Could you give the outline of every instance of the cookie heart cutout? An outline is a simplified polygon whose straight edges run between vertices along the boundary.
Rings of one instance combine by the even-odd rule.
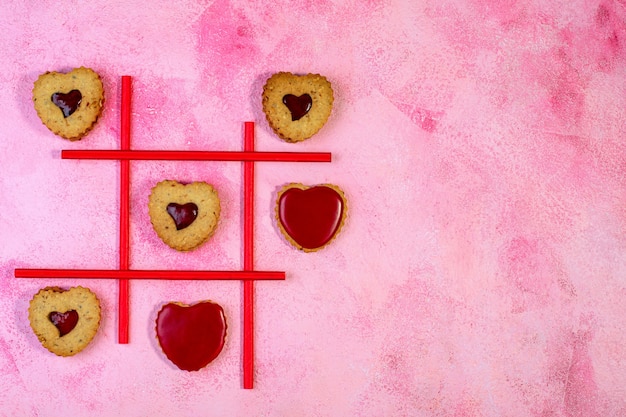
[[[72,356],[83,350],[89,344],[96,334],[100,324],[100,315],[101,311],[99,301],[95,294],[88,289],[80,286],[65,290],[58,287],[47,287],[39,291],[30,302],[28,313],[31,326],[38,339],[46,349],[60,356]]]
[[[78,108],[82,100],[82,95],[79,90],[72,90],[66,94],[57,92],[57,93],[52,94],[51,99],[54,104],[61,109],[65,118],[66,118],[73,114]]]
[[[103,85],[99,75],[89,68],[81,67],[66,73],[54,72],[47,72],[39,76],[33,87],[33,100],[35,109],[43,124],[54,133],[64,138],[72,141],[79,140],[93,128],[102,112],[104,97]]]
[[[59,331],[60,337],[62,337],[71,332],[75,327],[77,323],[79,318],[78,314],[75,310],[71,310],[63,313],[55,312],[57,311],[51,312],[48,316],[49,320],[56,326]]]
[[[193,223],[197,217],[198,212],[198,208],[196,204],[192,203],[182,204],[182,205],[175,203],[170,203],[167,207],[167,211],[174,221],[177,229],[178,230],[184,229]]]
[[[227,327],[225,316],[222,307],[218,304],[208,301],[203,301],[192,305],[188,305],[180,303],[169,303],[164,305],[158,313],[156,321],[156,335],[162,350],[168,359],[179,368],[188,371],[196,371],[206,366],[218,356],[224,347]]]
[[[298,96],[292,94],[288,94],[283,97],[283,103],[286,105],[290,112],[292,121],[299,120],[309,112],[312,106],[312,100],[310,94],[305,94]]]
[[[220,214],[220,203],[217,192],[211,185],[205,182],[194,182],[186,184],[171,180],[160,181],[153,189],[149,197],[148,208],[151,222],[154,229],[163,242],[174,249],[181,251],[187,251],[197,248],[209,239],[214,233],[217,226]]]
[[[289,184],[279,192],[276,209],[276,215],[280,229],[289,242],[298,248],[306,252],[316,251],[327,245],[337,234],[345,221],[346,213],[346,202],[344,194],[338,187],[331,185],[320,185],[309,187],[299,184]]]
[[[280,138],[288,142],[298,142],[308,139],[319,131],[326,123],[331,113],[334,100],[334,94],[331,84],[324,76],[317,74],[296,75],[288,72],[279,72],[269,77],[263,88],[262,99],[263,110],[269,125]]]

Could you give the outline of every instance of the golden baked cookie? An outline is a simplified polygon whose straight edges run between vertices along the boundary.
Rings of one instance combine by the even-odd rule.
[[[308,186],[298,183],[292,183],[284,186],[278,193],[275,212],[277,223],[284,237],[295,247],[306,252],[314,252],[327,246],[335,237],[344,225],[347,212],[347,204],[345,194],[337,185],[325,184],[313,186]]]
[[[69,73],[47,72],[43,74],[35,81],[32,93],[35,110],[42,121],[53,133],[71,141],[79,140],[93,128],[102,111],[104,100],[104,91],[102,82],[98,74],[89,68],[82,67],[71,70]]]
[[[101,311],[99,300],[89,289],[80,286],[64,290],[58,287],[47,287],[39,291],[30,302],[29,311],[29,319],[31,327],[44,347],[54,354],[61,356],[72,356],[83,350],[91,341],[97,332],[100,323]]]
[[[269,124],[277,135],[287,142],[299,142],[311,137],[323,127],[331,113],[334,99],[333,92],[330,82],[323,76],[318,74],[296,75],[285,72],[280,72],[271,76],[264,85],[262,99],[263,109]]]
[[[214,234],[220,215],[220,201],[216,190],[209,184],[205,182],[195,182],[188,184],[184,184],[171,180],[165,180],[160,182],[153,188],[149,198],[148,208],[151,222],[156,233],[168,246],[180,251],[188,251],[196,248],[205,242]]]

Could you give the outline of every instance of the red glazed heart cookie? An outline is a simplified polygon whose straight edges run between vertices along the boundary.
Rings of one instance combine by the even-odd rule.
[[[298,248],[306,252],[316,251],[324,247],[335,237],[342,227],[346,217],[347,205],[344,193],[336,186],[327,184],[310,187],[293,183],[283,187],[278,195],[276,209],[276,217],[280,230],[289,242]]]
[[[44,347],[59,356],[72,356],[84,349],[94,337],[99,327],[101,310],[99,300],[89,289],[80,286],[66,290],[56,287],[48,287],[41,290],[31,300],[29,308],[29,321],[34,332]]]
[[[158,313],[156,321],[156,334],[162,350],[169,360],[182,370],[196,371],[206,366],[218,356],[224,347],[227,326],[225,316],[221,305],[208,301],[203,301],[192,305],[188,305],[180,303],[169,303],[164,305]]]
[[[152,190],[149,200],[149,213],[152,225],[158,236],[169,246],[180,251],[187,251],[197,248],[212,236],[216,228],[220,214],[220,202],[216,190],[209,184],[205,182],[194,182],[190,184],[184,184],[170,180],[166,180],[157,184]]]
[[[296,75],[285,72],[279,72],[268,79],[264,87],[262,101],[264,111],[269,124],[278,136],[288,142],[299,142],[311,137],[323,127],[331,113],[334,99],[333,92],[330,82],[324,77],[318,74]]]
[[[72,141],[79,140],[92,129],[101,114],[104,100],[103,84],[98,74],[92,70],[81,66],[67,73],[49,72],[44,73],[35,81],[33,91],[33,99],[36,112],[44,124],[54,133],[64,138]]]

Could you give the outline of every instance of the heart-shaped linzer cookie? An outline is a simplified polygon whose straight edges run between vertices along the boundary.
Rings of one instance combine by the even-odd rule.
[[[36,112],[44,124],[54,133],[68,140],[79,140],[93,128],[102,112],[104,97],[103,85],[99,75],[89,68],[81,67],[66,73],[54,72],[47,72],[43,74],[35,81],[33,89],[33,100]]]
[[[204,367],[216,358],[222,350],[225,342],[227,326],[225,317],[222,307],[218,304],[208,301],[203,301],[192,305],[188,305],[180,303],[169,303],[164,305],[158,313],[156,321],[156,335],[162,350],[171,362],[184,371],[196,371]]]
[[[318,74],[295,75],[287,72],[279,72],[269,78],[263,88],[262,104],[265,115],[270,126],[279,137],[288,142],[299,142],[311,137],[319,131],[325,124],[331,113],[334,99],[333,91],[330,82],[324,77]]]
[[[47,287],[39,291],[30,302],[29,309],[29,321],[34,332],[44,347],[50,351],[60,356],[72,356],[84,349],[91,341],[99,329],[101,311],[99,301],[93,292],[86,288],[78,286],[66,290],[56,287]]]
[[[290,243],[306,252],[316,251],[326,246],[335,237],[342,227],[345,221],[347,210],[347,205],[344,193],[335,185],[326,184],[310,187],[294,183],[284,186],[278,195],[276,209],[276,216],[280,230]]]
[[[149,198],[148,206],[151,223],[158,236],[169,246],[180,251],[188,251],[196,248],[208,240],[214,233],[217,226],[220,214],[220,203],[217,192],[212,185],[205,182],[196,182],[185,184],[171,180],[166,180],[159,183],[153,188]]]

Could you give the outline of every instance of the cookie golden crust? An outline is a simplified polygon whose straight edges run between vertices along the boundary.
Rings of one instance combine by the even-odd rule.
[[[348,206],[345,194],[338,186],[331,184],[325,184],[309,186],[299,183],[291,183],[283,186],[277,196],[275,210],[275,219],[284,238],[296,248],[305,252],[314,252],[322,249],[329,245],[337,236],[345,224]]]
[[[190,251],[205,243],[214,233],[217,226],[220,214],[220,202],[217,191],[209,184],[205,182],[195,182],[188,184],[184,184],[171,180],[165,180],[158,183],[153,189],[149,197],[148,208],[152,226],[157,234],[168,246],[179,251]]]
[[[96,334],[100,324],[101,312],[100,303],[95,294],[88,289],[80,286],[64,290],[58,287],[47,287],[39,291],[30,302],[29,309],[29,319],[31,327],[43,346],[51,352],[59,356],[72,356],[80,352],[89,344]],[[77,319],[74,325],[69,327],[55,324],[55,315],[69,314],[72,311]]]
[[[296,75],[286,72],[280,72],[271,76],[264,85],[262,99],[263,110],[270,126],[279,137],[288,142],[299,142],[309,138],[318,132],[327,121],[331,113],[334,99],[331,83],[323,76],[318,74]]]
[[[39,76],[35,83],[32,91],[35,110],[45,126],[54,133],[68,140],[73,141],[79,140],[93,128],[102,112],[104,100],[104,90],[100,76],[90,68],[81,67],[74,69],[67,73],[53,72],[47,72]]]

